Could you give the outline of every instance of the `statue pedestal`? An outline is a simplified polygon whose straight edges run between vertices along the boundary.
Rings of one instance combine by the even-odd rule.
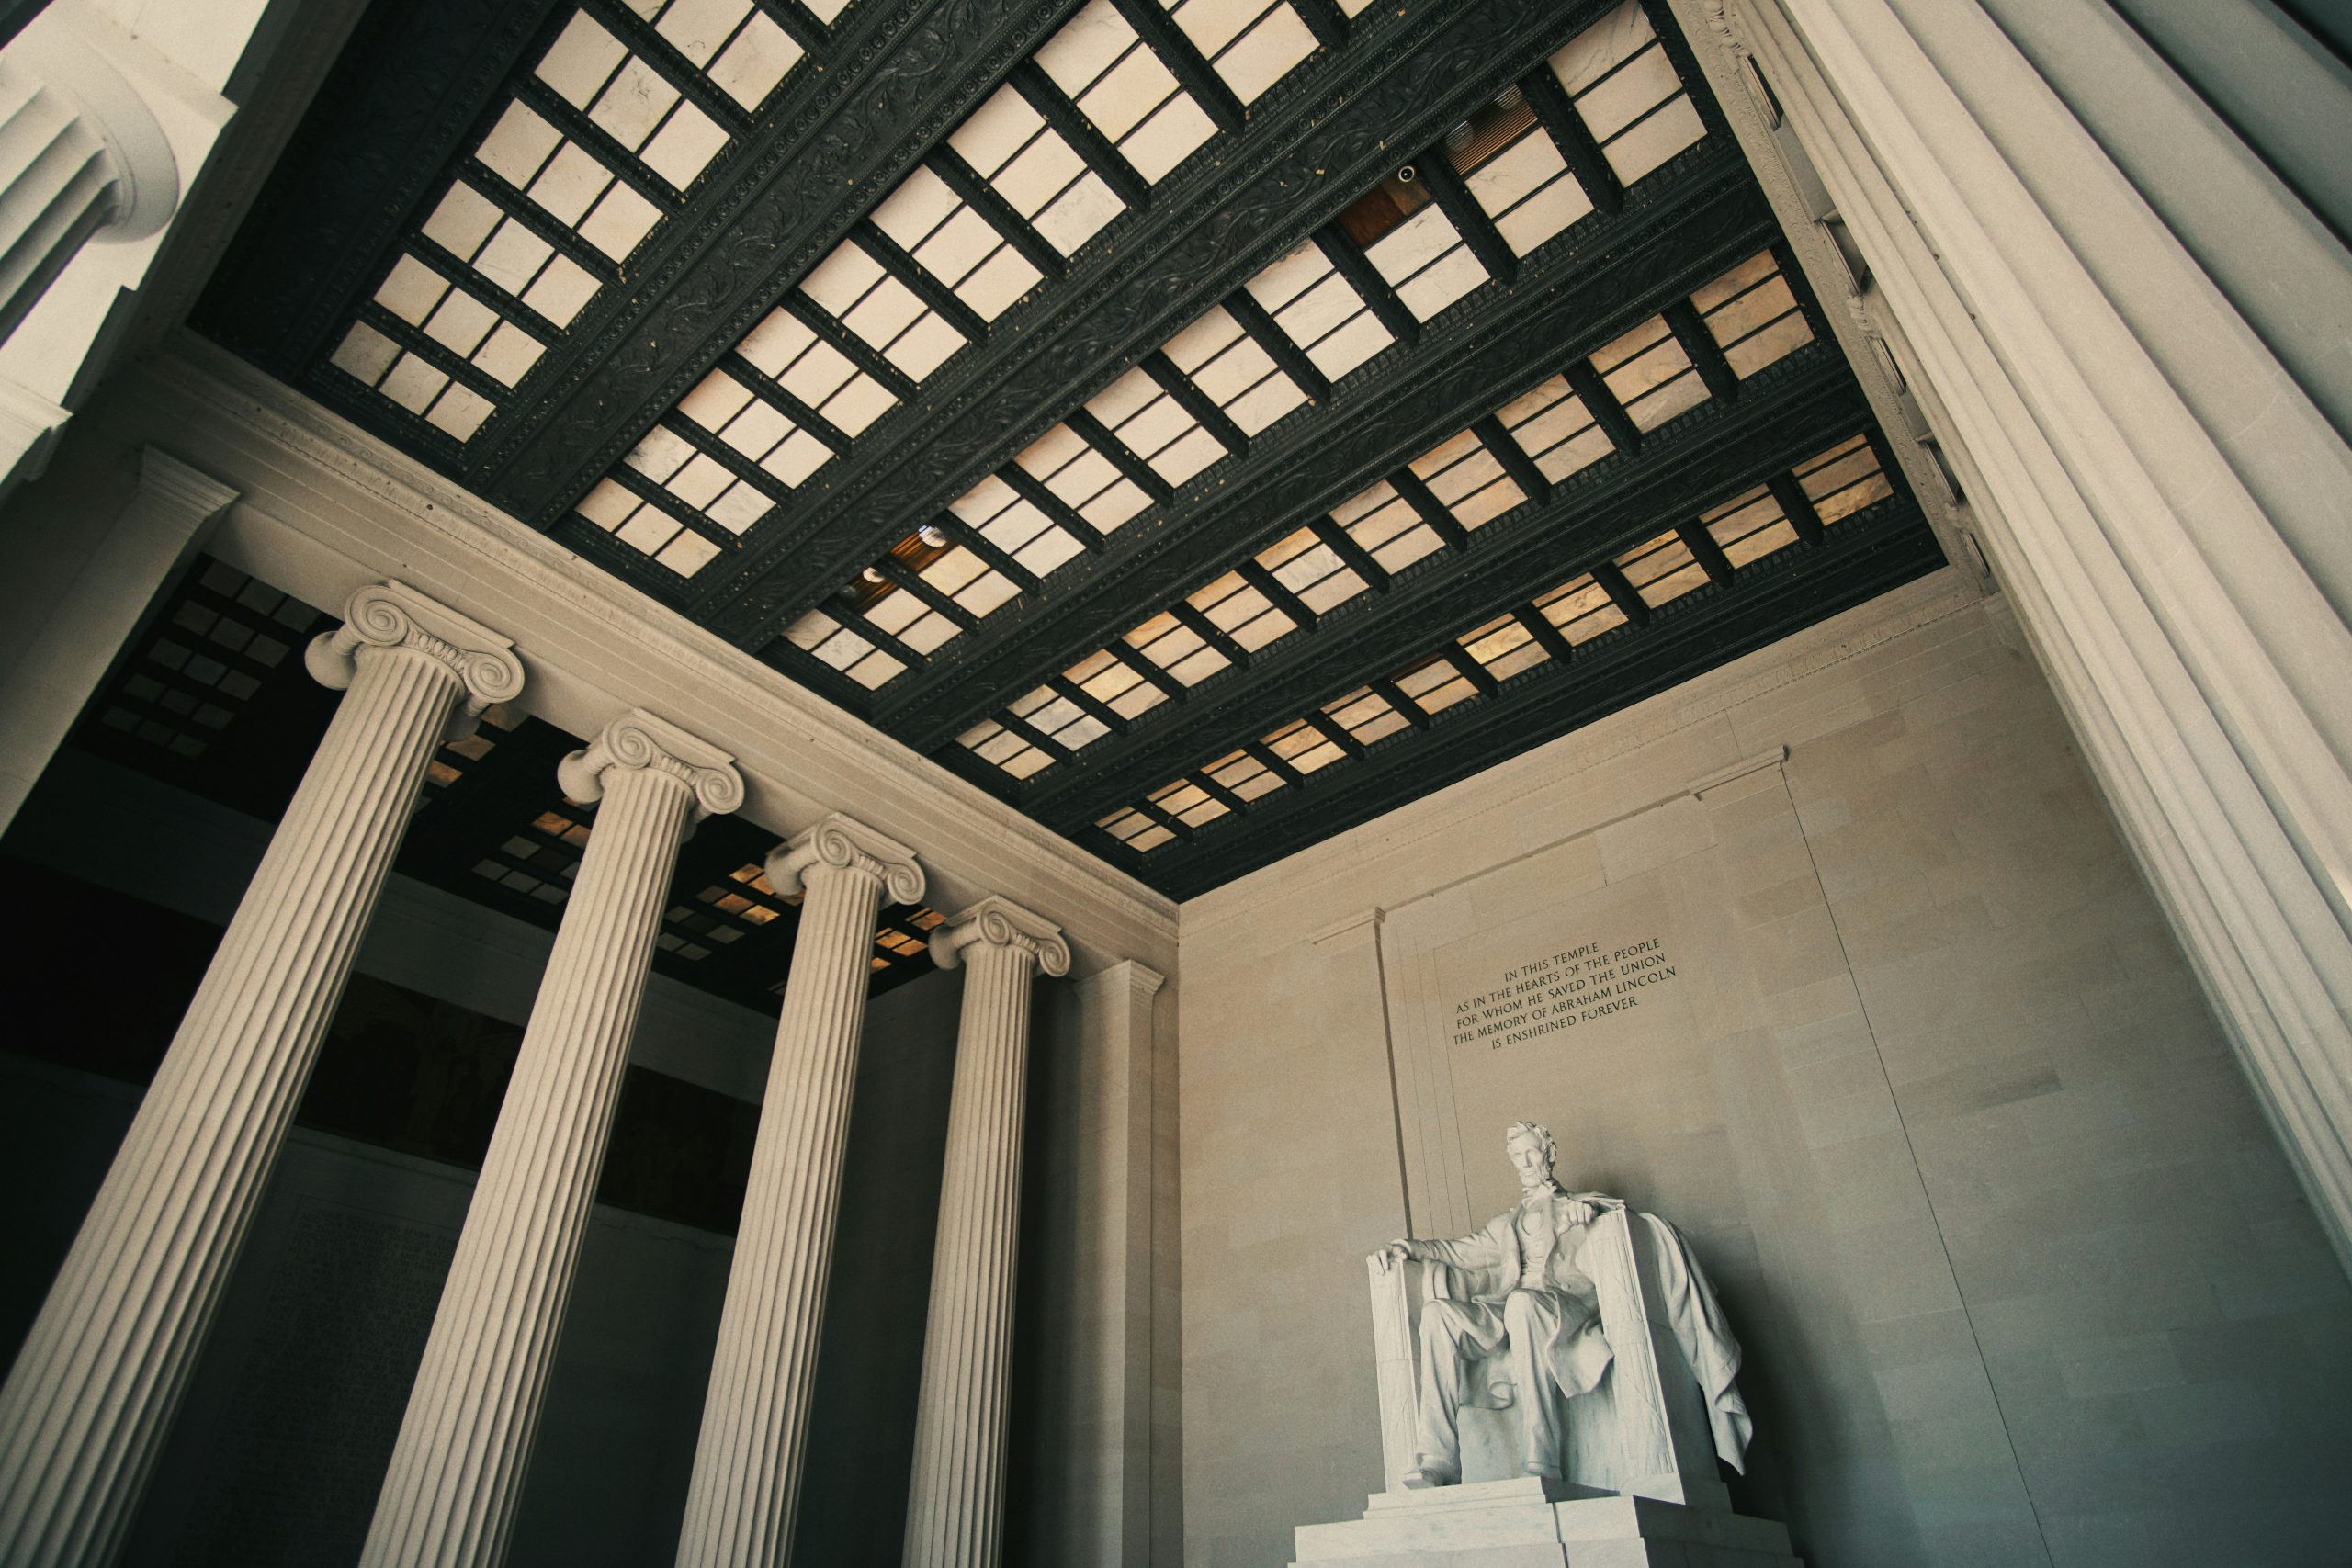
[[[1723,1511],[1630,1495],[1589,1495],[1589,1489],[1525,1478],[1372,1495],[1362,1520],[1297,1528],[1294,1568],[1323,1563],[1378,1564],[1383,1568],[1802,1568],[1782,1525]]]

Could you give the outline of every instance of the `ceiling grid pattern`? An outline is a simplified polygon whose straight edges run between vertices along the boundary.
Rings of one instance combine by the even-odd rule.
[[[1679,33],[1657,0],[376,0],[348,61],[207,296],[198,326],[666,604],[1166,892],[1195,892],[1932,568],[1938,553]],[[663,943],[672,963],[727,964],[764,907],[737,859],[679,899]],[[544,862],[588,823],[540,800],[458,869],[501,897],[560,902]]]

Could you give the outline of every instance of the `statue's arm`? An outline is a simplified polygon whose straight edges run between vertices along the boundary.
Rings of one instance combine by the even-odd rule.
[[[1588,1224],[1598,1219],[1603,1213],[1626,1211],[1628,1206],[1623,1199],[1602,1192],[1587,1191],[1562,1194],[1570,1205],[1571,1224]]]
[[[1407,1259],[1427,1263],[1441,1263],[1458,1269],[1473,1269],[1495,1268],[1504,1260],[1502,1245],[1491,1225],[1465,1236],[1451,1239],[1419,1238],[1400,1238],[1388,1244],[1379,1254],[1387,1268]]]

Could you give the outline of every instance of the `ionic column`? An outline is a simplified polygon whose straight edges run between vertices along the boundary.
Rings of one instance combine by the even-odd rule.
[[[1006,1404],[1010,1362],[1031,987],[1036,969],[1057,976],[1067,974],[1071,956],[1058,927],[1002,898],[989,897],[931,933],[931,953],[940,968],[967,968],[952,1087],[944,1176],[919,1396],[913,1465],[902,1561],[907,1568],[993,1568],[1001,1556]]]
[[[635,711],[611,722],[591,746],[564,759],[557,777],[571,799],[601,801],[470,1203],[361,1559],[368,1565],[489,1565],[504,1555],[680,846],[692,821],[741,806],[744,786],[729,756],[650,714]]]
[[[62,6],[35,18],[0,54],[0,339],[10,335],[83,245],[99,235],[119,242],[145,238],[160,231],[177,209],[182,181],[172,146],[141,90],[108,56],[120,49],[122,37],[78,7]]]
[[[236,911],[0,1395],[0,1564],[103,1564],[117,1550],[273,1166],[437,744],[491,703],[517,696],[525,677],[506,638],[396,582],[354,592],[344,626],[310,645],[307,666],[326,685],[347,690]]]
[[[909,848],[836,814],[797,837],[767,857],[766,874],[778,892],[804,897],[704,1412],[677,1561],[679,1564],[762,1568],[786,1562],[795,1519],[876,918],[882,899],[912,904],[923,895],[924,876]]]

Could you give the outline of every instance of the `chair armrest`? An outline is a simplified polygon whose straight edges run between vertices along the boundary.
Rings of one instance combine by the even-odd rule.
[[[1404,1474],[1415,1462],[1417,1350],[1416,1324],[1419,1295],[1408,1272],[1417,1265],[1402,1263],[1385,1267],[1377,1256],[1366,1260],[1386,1485],[1389,1491],[1401,1489]],[[1426,1272],[1419,1285],[1427,1290]]]

